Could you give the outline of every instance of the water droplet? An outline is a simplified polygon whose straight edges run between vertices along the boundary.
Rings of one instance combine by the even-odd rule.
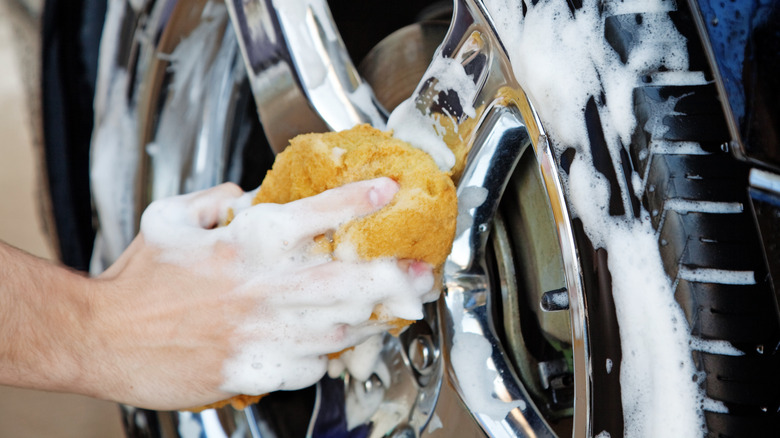
[[[763,354],[764,352],[764,346],[762,345],[758,345],[756,349],[756,350],[759,354]]]

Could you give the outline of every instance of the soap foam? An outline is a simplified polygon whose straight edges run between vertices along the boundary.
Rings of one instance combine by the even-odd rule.
[[[455,60],[447,57],[435,57],[425,73],[425,78],[431,78],[432,82],[423,81],[415,92],[412,97],[404,101],[391,113],[387,125],[388,129],[392,130],[394,137],[401,139],[426,152],[432,157],[442,171],[450,171],[456,163],[455,155],[449,148],[442,138],[446,131],[438,119],[432,115],[430,108],[425,108],[425,113],[420,112],[415,101],[415,97],[420,91],[420,87],[432,86],[432,91],[448,93],[453,90],[457,95],[463,113],[471,118],[476,117],[476,110],[474,104],[479,90],[472,75],[467,74],[463,65]],[[449,117],[456,132],[459,126],[454,114],[448,114],[446,108],[442,108],[444,116]]]
[[[441,170],[448,171],[454,166],[456,160],[454,154],[447,146],[442,137],[445,131],[439,122],[416,110],[413,99],[406,99],[391,114],[388,121],[388,129],[393,130],[393,136],[407,142],[428,153],[434,160]]]
[[[469,406],[479,406],[479,413],[483,414],[496,421],[502,421],[514,408],[526,409],[525,403],[521,400],[509,402],[500,399],[497,394],[486,392],[485,388],[494,388],[496,380],[501,379],[497,370],[488,367],[488,361],[492,353],[492,347],[489,341],[479,334],[471,333],[458,333],[453,340],[453,345],[450,353],[452,363],[458,377],[458,385],[465,400]]]
[[[755,275],[754,271],[737,271],[716,269],[704,268],[692,268],[681,265],[678,275],[680,279],[696,282],[741,285],[752,285],[756,284]]]

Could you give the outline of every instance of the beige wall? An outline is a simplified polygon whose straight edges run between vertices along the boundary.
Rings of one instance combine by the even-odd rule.
[[[38,164],[33,145],[31,106],[22,77],[29,80],[30,70],[21,67],[19,60],[29,63],[37,59],[31,44],[36,44],[35,20],[25,20],[13,0],[0,0],[0,239],[41,257],[52,258],[53,252],[44,234],[39,212]],[[118,408],[115,404],[76,396],[0,387],[0,437],[18,438],[37,437],[122,437]],[[23,0],[35,12],[40,6],[41,0]],[[26,44],[23,50],[17,50],[20,37]]]

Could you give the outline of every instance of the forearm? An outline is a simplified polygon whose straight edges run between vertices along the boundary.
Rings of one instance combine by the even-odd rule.
[[[83,276],[23,252],[0,242],[0,384],[56,391],[83,392],[88,386],[84,380],[90,374],[84,365],[85,352],[90,349],[87,326],[92,319],[90,281]]]

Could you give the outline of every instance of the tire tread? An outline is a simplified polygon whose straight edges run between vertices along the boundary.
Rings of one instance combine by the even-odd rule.
[[[637,124],[628,152],[634,168],[643,179],[642,202],[658,235],[659,248],[665,270],[673,282],[675,298],[682,307],[693,337],[703,340],[706,349],[714,345],[709,341],[726,341],[745,354],[734,357],[734,350],[693,351],[694,363],[704,378],[699,380],[707,397],[727,408],[730,413],[704,412],[709,437],[742,436],[770,436],[780,430],[780,353],[780,317],[767,271],[760,240],[751,212],[747,191],[749,167],[734,158],[724,146],[730,137],[714,83],[681,83],[673,85],[652,84],[652,72],[647,72],[645,83],[634,89],[633,100]],[[625,63],[638,42],[633,39],[644,21],[638,13],[605,18],[605,38]],[[713,78],[686,5],[678,3],[681,10],[669,14],[677,29],[687,38],[691,71],[701,71],[707,80]],[[700,269],[753,272],[756,284],[719,284],[714,277],[699,281],[681,278],[681,269]],[[682,148],[691,143],[700,144],[703,154],[668,153],[678,145]],[[667,153],[657,153],[652,146],[657,142],[665,142]],[[714,207],[728,207],[723,211]]]

